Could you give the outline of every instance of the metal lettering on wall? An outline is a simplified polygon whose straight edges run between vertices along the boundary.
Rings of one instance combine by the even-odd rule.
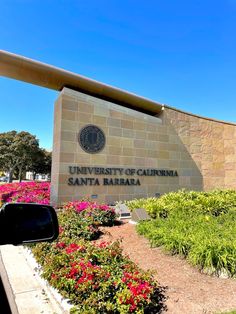
[[[79,134],[79,142],[81,147],[85,152],[90,153],[97,153],[101,151],[104,148],[105,144],[105,135],[103,131],[98,127],[94,125],[88,125],[81,129],[81,130]]]
[[[68,185],[78,185],[82,186],[93,185],[107,185],[111,186],[122,185],[141,185],[140,178],[144,176],[171,177],[177,177],[178,175],[177,170],[163,169],[157,169],[149,168],[145,169],[141,168],[124,168],[112,167],[114,168],[106,167],[91,167],[69,166],[69,172]],[[93,176],[105,176],[107,177],[95,177]],[[116,176],[111,178],[106,176]],[[127,176],[124,178],[121,176]]]

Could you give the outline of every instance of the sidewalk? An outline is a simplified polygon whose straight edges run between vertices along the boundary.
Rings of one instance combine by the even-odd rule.
[[[12,314],[68,314],[69,310],[62,307],[56,295],[52,290],[40,277],[36,271],[33,260],[29,253],[21,246],[5,245],[0,247],[0,273],[2,280],[11,308]]]

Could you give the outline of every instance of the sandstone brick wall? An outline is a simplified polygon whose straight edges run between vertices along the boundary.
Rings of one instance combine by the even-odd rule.
[[[193,159],[202,175],[203,181],[203,189],[208,190],[218,188],[236,188],[236,153],[235,149],[236,141],[236,125],[229,123],[203,118],[171,109],[165,109],[162,118],[166,125],[172,126],[173,130],[182,142]]]
[[[51,198],[53,203],[59,204],[64,201],[77,199],[98,195],[98,201],[111,203],[118,200],[124,200],[155,195],[184,188],[194,190],[208,190],[218,188],[236,188],[236,156],[235,152],[236,136],[236,125],[199,117],[173,109],[165,108],[163,112],[156,117],[145,114],[90,96],[64,88],[60,94],[55,104],[53,161],[52,178],[52,189]],[[141,169],[172,169],[178,172],[178,177],[145,176],[139,177],[141,186],[107,186],[102,184],[98,186],[74,186],[68,185],[68,179],[71,175],[68,170],[69,166],[94,167],[115,167]],[[79,146],[78,135],[81,128],[89,124],[94,124],[102,129],[106,137],[106,144],[104,149],[96,154],[88,154]],[[94,175],[89,175],[85,177],[94,177]],[[123,176],[123,178],[130,178],[130,176]]]

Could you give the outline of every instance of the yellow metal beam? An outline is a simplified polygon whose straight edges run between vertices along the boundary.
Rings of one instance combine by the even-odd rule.
[[[74,73],[43,63],[18,55],[6,51],[0,50],[0,75],[51,89],[61,91],[64,86],[90,95],[134,109],[154,115],[159,113],[161,111],[162,105],[153,101],[122,90],[99,82]]]

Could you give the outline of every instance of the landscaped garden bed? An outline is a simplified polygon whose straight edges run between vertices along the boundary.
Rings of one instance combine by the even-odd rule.
[[[67,202],[60,210],[58,214],[60,229],[60,234],[58,240],[52,243],[42,243],[30,246],[36,260],[41,267],[41,274],[50,284],[50,285],[58,290],[64,298],[69,300],[73,305],[70,313],[118,313],[159,313],[163,307],[163,295],[159,288],[158,284],[154,279],[151,273],[142,270],[126,256],[123,255],[119,240],[112,243],[101,241],[96,241],[100,235],[100,226],[113,226],[116,222],[116,215],[114,209],[106,205],[100,205],[93,202],[85,201]],[[40,183],[34,184],[28,184],[12,187],[8,184],[5,191],[1,191],[3,196],[2,201],[16,201],[37,202],[37,198],[41,201]],[[47,192],[45,185],[42,185],[45,195],[49,195],[49,184]],[[50,199],[45,197],[45,203]],[[25,186],[28,191],[23,191]],[[32,191],[29,189],[32,185]]]
[[[58,215],[60,223],[60,237],[55,243],[43,243],[35,245],[31,248],[37,261],[41,266],[42,276],[66,298],[73,304],[71,313],[157,313],[163,310],[164,297],[159,286],[150,272],[143,271],[122,252],[120,240],[109,242],[109,236],[104,236],[100,240],[101,231],[107,230],[116,223],[116,216],[114,210],[106,205],[100,205],[87,201],[79,201],[65,203]],[[191,192],[181,191],[164,195],[159,198],[136,200],[128,203],[130,209],[144,207],[153,219],[138,224],[137,229],[139,233],[148,237],[152,246],[158,246],[174,255],[180,255],[205,272],[213,274],[235,277],[236,273],[236,244],[235,240],[236,204],[236,191]],[[182,270],[178,269],[181,260],[173,259],[173,264],[178,264],[170,273],[167,263],[172,264],[171,255],[167,259],[159,251],[157,259],[155,251],[146,253],[141,257],[140,252],[148,251],[143,239],[136,236],[132,248],[126,238],[123,242],[126,246],[131,248],[129,253],[133,260],[140,264],[142,269],[146,259],[149,268],[158,269],[158,263],[162,264],[158,273],[163,278],[162,273],[170,276],[168,286],[176,285],[172,276],[179,282],[178,290],[169,290],[171,298],[167,301],[168,307],[181,311],[181,303],[177,305],[179,299],[186,303],[185,308],[191,310],[191,304],[199,308],[198,296],[202,301],[206,299],[201,295],[200,288],[203,283],[207,286],[206,279],[199,277],[196,287],[196,273],[186,291],[186,281],[183,279],[184,287],[180,286],[180,278],[190,277],[190,267],[185,275],[186,267]],[[17,201],[49,203],[49,184],[27,183],[24,188],[23,184],[12,186],[5,184],[0,191],[2,201]],[[234,291],[234,281],[220,282],[214,280],[214,285],[222,287],[218,297],[212,296],[212,301],[206,300],[207,308],[224,309],[236,306],[234,302],[222,301],[221,295],[224,291],[224,298],[230,297],[226,291]],[[116,226],[112,229],[116,232],[126,232],[125,238],[131,236],[130,228]],[[147,254],[152,255],[153,267],[147,258]],[[190,290],[194,299],[189,299]]]
[[[178,254],[186,258],[192,264],[197,266],[203,271],[212,274],[235,277],[236,275],[236,191],[226,191],[200,192],[192,192],[182,191],[169,193],[159,198],[155,198],[136,200],[127,203],[131,209],[143,207],[152,218],[150,221],[144,221],[138,224],[137,229],[138,233],[143,235],[149,239],[152,246],[160,246],[172,254]]]
[[[99,237],[99,226],[112,226],[115,222],[116,215],[113,209],[105,205],[98,205],[94,203],[86,202],[71,202],[64,205],[63,209],[58,215],[60,227],[60,235],[58,241],[51,244],[47,243],[36,244],[32,249],[34,255],[37,261],[42,267],[42,276],[67,299],[71,301],[74,306],[71,310],[72,313],[158,313],[162,307],[162,295],[159,291],[158,285],[149,272],[145,272],[140,269],[127,257],[122,254],[122,250],[118,240],[112,243],[106,242],[99,242],[93,241]]]

